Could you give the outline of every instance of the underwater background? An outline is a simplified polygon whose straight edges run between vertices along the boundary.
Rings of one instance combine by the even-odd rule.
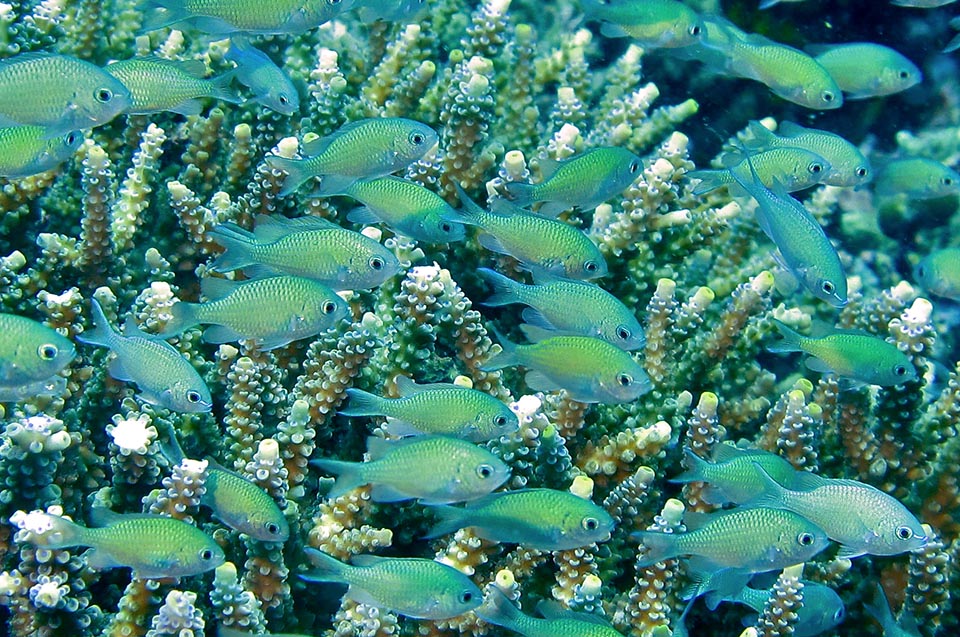
[[[681,620],[691,579],[683,559],[644,565],[633,531],[682,531],[683,511],[715,511],[700,483],[676,484],[686,447],[705,459],[725,440],[779,454],[798,469],[867,483],[900,500],[925,526],[928,542],[913,553],[845,559],[833,546],[804,565],[802,579],[834,588],[845,605],[845,618],[825,635],[852,635],[879,628],[867,609],[880,583],[897,618],[925,637],[957,632],[960,538],[960,280],[932,294],[914,273],[931,252],[960,246],[957,190],[929,199],[888,191],[875,182],[856,189],[821,185],[797,194],[836,245],[849,284],[849,301],[839,310],[802,291],[784,291],[770,242],[753,218],[752,200],[720,190],[695,196],[689,171],[722,166],[715,158],[752,119],[830,130],[858,146],[875,168],[898,157],[926,157],[952,167],[960,160],[960,92],[956,54],[945,53],[958,7],[919,8],[866,0],[785,2],[761,11],[753,2],[686,2],[699,15],[721,14],[742,29],[797,48],[823,43],[874,42],[895,48],[922,69],[923,81],[899,94],[845,102],[839,109],[815,111],[775,96],[767,86],[625,37],[607,37],[576,2],[426,0],[425,7],[375,22],[350,11],[303,33],[249,36],[289,76],[301,98],[290,116],[258,104],[209,99],[199,114],[122,115],[87,131],[76,153],[55,170],[0,182],[0,310],[40,321],[72,339],[92,329],[90,300],[96,298],[113,326],[130,314],[146,333],[163,333],[178,301],[196,302],[220,248],[210,231],[228,221],[249,229],[258,215],[317,216],[355,230],[349,197],[316,197],[307,186],[282,197],[283,175],[265,157],[293,157],[306,133],[324,136],[363,118],[402,117],[424,123],[439,134],[438,146],[399,174],[459,205],[457,185],[481,205],[512,182],[543,181],[543,166],[599,146],[622,146],[643,158],[642,172],[628,188],[595,209],[567,210],[560,218],[585,232],[605,258],[609,272],[596,281],[636,313],[647,341],[635,354],[653,388],[623,404],[582,404],[563,391],[535,392],[517,370],[485,371],[503,337],[522,342],[520,308],[481,305],[490,294],[479,267],[530,280],[513,258],[486,250],[469,227],[462,241],[430,244],[381,228],[367,231],[398,259],[399,271],[376,288],[342,293],[350,314],[329,331],[267,351],[250,342],[211,344],[195,326],[169,341],[201,374],[213,396],[210,413],[178,413],[135,398],[136,386],[109,376],[107,350],[79,344],[62,392],[3,403],[0,453],[0,633],[12,635],[213,635],[222,627],[252,634],[395,635],[511,634],[468,613],[444,620],[414,619],[342,596],[344,587],[300,579],[312,567],[308,546],[345,561],[357,554],[435,558],[469,576],[481,589],[494,582],[531,612],[540,600],[603,617],[623,635],[741,635],[792,636],[803,593],[795,572],[769,578],[776,593],[758,615],[731,603],[712,610],[697,602]],[[440,516],[419,502],[372,502],[368,486],[329,498],[333,478],[310,460],[362,460],[369,435],[383,436],[382,419],[340,415],[350,388],[396,396],[398,374],[423,383],[464,383],[498,398],[517,414],[520,427],[483,445],[511,469],[506,487],[572,490],[602,506],[617,523],[609,541],[549,552],[481,539],[468,529],[427,540]],[[142,33],[144,11],[135,0],[47,0],[0,3],[0,58],[43,50],[101,65],[138,56],[201,61],[211,76],[231,70],[226,36],[165,27]],[[94,504],[121,513],[163,513],[196,525],[214,539],[227,558],[215,571],[177,579],[132,579],[129,569],[91,570],[81,549],[36,547],[22,521],[37,509],[87,524]],[[820,324],[862,330],[895,343],[917,369],[917,379],[894,387],[856,384],[804,367],[803,357],[768,352],[778,333],[777,320],[806,332]],[[172,461],[160,446],[172,426],[189,459],[211,459],[256,483],[277,502],[291,528],[287,542],[264,542],[233,530],[200,505],[208,473],[200,463]]]

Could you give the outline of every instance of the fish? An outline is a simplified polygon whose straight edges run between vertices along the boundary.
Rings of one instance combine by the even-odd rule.
[[[638,540],[647,551],[637,562],[638,566],[649,566],[665,560],[685,556],[697,557],[702,565],[718,570],[733,569],[755,573],[779,570],[791,565],[807,561],[825,549],[829,543],[828,535],[814,522],[791,511],[761,506],[753,506],[708,514],[687,513],[684,521],[688,528],[686,532],[666,533],[655,531],[638,531],[630,535],[631,539]]]
[[[898,385],[916,380],[917,372],[910,360],[897,346],[879,337],[859,331],[849,330],[836,330],[824,336],[817,338],[803,336],[774,318],[773,320],[784,339],[768,346],[768,350],[776,353],[800,351],[810,355],[805,364],[811,369],[823,373],[832,373],[861,383],[884,386]]]
[[[92,548],[83,555],[86,566],[97,571],[115,568],[131,567],[134,579],[158,579],[196,575],[212,570],[225,562],[225,554],[213,538],[188,523],[165,516],[141,514],[118,514],[103,508],[93,508],[90,514],[96,528],[88,528],[62,517],[37,511],[27,514],[21,525],[29,531],[27,541],[41,548],[58,549],[80,546]]]
[[[393,117],[363,119],[345,124],[332,134],[303,143],[301,147],[302,159],[294,159],[271,155],[264,159],[271,168],[285,172],[280,192],[281,196],[289,195],[312,177],[323,177],[323,188],[328,192],[341,192],[357,180],[385,176],[403,169],[422,158],[439,143],[439,137],[433,129],[423,123],[408,119]]]
[[[0,61],[0,126],[29,125],[43,126],[46,130],[45,139],[52,139],[74,131],[104,125],[123,112],[132,104],[132,97],[128,89],[117,79],[96,65],[70,56],[33,52],[20,54]]]
[[[204,413],[212,410],[212,398],[209,389],[191,362],[172,346],[158,337],[149,336],[138,328],[132,316],[125,321],[122,334],[115,331],[110,325],[98,301],[93,297],[91,304],[94,328],[77,336],[78,342],[108,348],[115,355],[108,367],[109,374],[117,380],[134,382],[140,391],[137,397],[144,402],[182,413]]]
[[[44,127],[40,126],[23,125],[23,126],[0,127],[0,176],[12,179],[31,176],[54,169],[73,156],[84,140],[84,136],[78,131],[70,131],[51,138]]]
[[[775,481],[758,466],[764,486],[764,493],[745,505],[749,507],[771,507],[803,516],[822,529],[830,539],[841,544],[839,558],[852,558],[867,554],[874,555],[896,555],[924,547],[929,539],[917,518],[896,499],[868,484],[849,479],[831,479],[811,475],[810,479],[801,471],[798,476],[801,490],[788,490]],[[812,488],[806,489],[808,479]]]
[[[793,623],[793,637],[813,637],[830,630],[839,625],[845,619],[845,607],[842,600],[831,587],[803,579],[802,602],[796,610],[797,617]],[[707,594],[706,601],[708,608],[714,609],[722,602],[733,602],[746,605],[758,613],[762,613],[768,600],[773,593],[772,589],[758,589],[743,587],[739,592],[727,596],[712,592]]]
[[[784,3],[793,3],[805,1],[806,0],[761,0],[758,6],[759,9],[764,10],[772,7],[779,4]]]
[[[954,195],[960,192],[960,173],[938,161],[920,157],[912,157],[893,160],[881,167],[874,182],[874,191],[877,195],[888,196],[903,194],[909,199],[929,199]]]
[[[720,444],[715,449],[712,461],[708,461],[698,456],[688,447],[684,447],[683,466],[687,471],[669,480],[675,483],[706,482],[709,486],[703,492],[704,501],[713,504],[722,504],[728,502],[743,504],[762,494],[765,487],[755,466],[760,466],[778,483],[794,488],[796,471],[788,461],[778,455],[760,450],[743,449],[727,444]]]
[[[233,223],[219,224],[210,230],[211,239],[226,249],[210,265],[212,271],[222,273],[240,269],[256,276],[286,274],[308,278],[328,285],[337,290],[353,290],[377,287],[397,274],[400,268],[399,260],[393,253],[376,241],[362,234],[346,229],[319,217],[311,216],[289,219],[278,216],[257,215],[254,231],[250,232]]]
[[[486,442],[518,430],[519,422],[517,415],[506,405],[496,398],[478,390],[447,383],[429,384],[418,384],[406,376],[396,376],[396,384],[400,398],[384,398],[353,387],[347,390],[349,402],[339,413],[348,416],[386,416],[388,420],[383,429],[389,434],[396,436],[429,434],[453,436],[474,442]]]
[[[20,401],[35,396],[59,395],[66,386],[66,379],[57,375],[76,358],[76,348],[70,340],[55,330],[31,319],[13,314],[0,313],[0,402]]]
[[[280,68],[264,53],[250,44],[246,38],[235,35],[230,38],[230,47],[225,55],[226,59],[236,64],[235,77],[254,93],[254,97],[246,101],[260,104],[284,115],[292,115],[300,110],[300,98],[296,88],[286,73]]]
[[[921,260],[914,269],[914,277],[927,291],[933,294],[956,301],[960,301],[960,248],[946,248],[932,252]]]
[[[488,268],[481,268],[476,271],[493,287],[493,294],[482,303],[488,306],[500,306],[517,303],[529,306],[522,313],[523,319],[534,326],[564,334],[590,336],[602,339],[628,352],[644,347],[645,335],[642,327],[635,316],[620,300],[593,283],[541,276],[538,284],[528,285],[517,282]],[[570,312],[575,307],[578,311]]]
[[[569,224],[530,213],[500,198],[491,199],[491,212],[486,211],[468,197],[458,186],[458,192],[465,208],[458,211],[462,223],[479,227],[482,231],[478,238],[481,246],[496,253],[508,255],[518,260],[524,268],[534,273],[587,281],[607,275],[607,265],[601,252],[585,233]]]
[[[488,623],[500,626],[528,637],[622,637],[621,633],[617,631],[599,616],[560,608],[555,604],[542,602],[536,606],[544,618],[537,618],[521,612],[497,586],[490,586],[482,604],[475,611],[478,617]]]
[[[465,236],[465,227],[460,223],[458,214],[442,197],[430,190],[408,180],[389,176],[373,179],[356,181],[341,190],[330,190],[323,180],[316,194],[323,197],[348,196],[362,203],[362,207],[355,208],[348,213],[347,220],[357,223],[368,224],[382,222],[394,231],[412,238],[429,243],[448,243],[463,240]]]
[[[803,204],[790,196],[775,178],[770,189],[763,185],[752,165],[752,160],[748,154],[747,168],[750,172],[744,175],[743,164],[730,171],[740,186],[757,201],[756,218],[762,230],[778,248],[775,257],[811,294],[835,307],[843,307],[847,302],[847,283],[843,268],[836,250],[821,226]]]
[[[297,340],[311,337],[332,327],[351,314],[345,301],[326,285],[306,278],[282,275],[240,282],[210,277],[201,280],[201,292],[209,301],[202,303],[178,302],[171,307],[172,318],[160,335],[163,339],[173,337],[198,324],[214,324],[203,332],[203,341],[210,343],[225,343],[245,339],[254,341],[260,349],[271,350]]]
[[[780,146],[750,154],[750,161],[759,182],[769,189],[776,180],[788,192],[794,192],[822,183],[833,167],[825,158],[814,152],[798,146]],[[727,168],[715,170],[695,170],[688,173],[689,178],[701,180],[692,190],[693,195],[702,195],[724,186],[733,186],[732,194],[740,194],[746,190],[737,187],[738,179],[734,172],[749,173],[746,157],[740,153],[732,153],[723,158]]]
[[[302,633],[268,633],[270,632],[256,633],[225,626],[221,622],[217,628],[217,633],[218,637],[311,637]]]
[[[464,508],[442,505],[432,508],[441,518],[425,538],[434,538],[468,527],[475,536],[494,542],[519,544],[525,547],[546,551],[569,550],[608,540],[614,526],[614,520],[604,509],[583,498],[569,492],[543,488],[537,488],[494,493],[469,503]]]
[[[559,162],[546,158],[539,160],[544,180],[537,184],[528,184],[517,182],[507,182],[505,187],[513,204],[522,208],[526,208],[537,202],[544,202],[537,210],[538,214],[554,218],[564,210],[575,208],[590,210],[624,191],[641,174],[643,163],[640,157],[626,149],[612,146],[596,148]]]
[[[815,56],[815,60],[827,70],[845,94],[845,99],[856,100],[895,94],[906,90],[920,83],[923,78],[922,72],[913,62],[892,48],[880,44],[865,42],[857,42],[832,45],[810,46],[806,49]]]
[[[169,111],[184,115],[197,115],[202,111],[202,98],[210,98],[236,104],[242,103],[242,99],[230,85],[234,76],[232,71],[205,80],[206,67],[201,60],[170,60],[152,56],[145,56],[109,63],[104,70],[121,82],[128,90],[132,98],[130,105],[123,111],[128,114],[146,114]]]
[[[935,8],[954,3],[957,0],[890,0],[890,4],[901,7],[920,8]]]
[[[644,369],[630,354],[603,340],[587,336],[552,335],[549,331],[529,326],[524,332],[538,341],[532,344],[515,344],[500,336],[502,351],[479,367],[485,371],[493,371],[520,364],[529,369],[524,379],[530,390],[547,392],[563,389],[575,400],[580,402],[613,404],[631,402],[652,389],[652,384]]]
[[[397,22],[404,24],[408,24],[420,21],[420,17],[427,6],[427,0],[357,0],[354,11],[363,24],[371,24],[376,21]]]
[[[776,135],[755,119],[748,124],[752,138],[746,142],[746,146],[751,152],[780,147],[794,146],[808,150],[823,158],[830,166],[820,179],[820,183],[841,187],[859,187],[873,179],[873,171],[869,161],[858,148],[842,137],[827,131],[804,127],[789,121],[782,122],[779,126]]]
[[[310,464],[338,476],[328,496],[334,499],[366,484],[372,484],[371,499],[376,502],[397,502],[416,498],[421,504],[432,505],[473,500],[488,494],[503,484],[510,477],[510,469],[498,458],[489,451],[472,443],[457,438],[429,435],[390,441],[375,437],[367,438],[367,453],[369,460],[361,463],[327,459],[312,460]]]
[[[352,565],[345,564],[328,555],[310,547],[305,547],[305,552],[316,570],[300,574],[301,579],[310,582],[333,582],[349,585],[345,597],[359,603],[391,611],[411,618],[441,620],[458,616],[478,607],[482,601],[482,592],[467,576],[452,567],[433,560],[418,558],[392,558],[369,555],[356,555],[351,558]]]
[[[884,637],[921,637],[921,632],[915,617],[908,611],[902,611],[899,623],[894,616],[883,588],[880,584],[876,583],[871,597],[863,601],[864,608],[881,626]]]
[[[142,33],[171,26],[186,26],[214,35],[230,35],[236,33],[259,34],[296,34],[313,29],[335,18],[353,7],[355,0],[272,0],[265,2],[254,0],[146,0],[143,4],[143,20]]]
[[[579,0],[587,20],[601,21],[601,33],[607,37],[629,37],[646,49],[667,48],[678,48],[692,45],[699,41],[703,30],[703,24],[699,16],[691,9],[684,4],[675,0]]]

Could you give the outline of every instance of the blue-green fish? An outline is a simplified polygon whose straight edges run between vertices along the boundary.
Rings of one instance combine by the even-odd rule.
[[[356,602],[388,610],[411,618],[439,620],[458,616],[476,608],[482,601],[482,592],[466,575],[451,567],[433,560],[414,558],[391,558],[368,555],[357,555],[352,558],[353,565],[347,565],[322,552],[306,546],[305,551],[317,570],[299,575],[302,579],[312,582],[333,582],[349,585],[345,597]]]
[[[193,526],[177,519],[157,515],[131,514],[121,515],[102,508],[94,508],[90,515],[97,527],[87,528],[61,517],[39,512],[30,513],[23,526],[31,532],[28,541],[39,547],[57,549],[79,546],[92,548],[84,556],[85,565],[95,570],[125,567],[131,568],[135,579],[157,579],[195,575],[211,570],[224,563],[226,555],[214,539]]]
[[[228,627],[220,623],[217,628],[217,633],[218,637],[312,637],[308,635],[300,633],[273,633],[269,632],[257,633],[253,633],[248,630],[242,630],[232,627]]]
[[[479,242],[483,247],[494,252],[511,256],[519,261],[523,267],[534,273],[581,280],[602,277],[607,273],[607,264],[597,246],[580,230],[564,222],[529,213],[501,198],[490,200],[491,212],[484,210],[460,190],[460,197],[464,207],[460,212],[461,222],[481,228]]]
[[[349,416],[386,416],[388,420],[383,429],[393,436],[429,434],[454,436],[474,442],[483,442],[503,436],[516,430],[519,426],[518,417],[509,407],[494,397],[480,391],[447,383],[419,385],[405,376],[397,376],[396,383],[400,398],[385,398],[354,388],[348,389],[349,403],[338,413]]]
[[[159,338],[147,335],[138,328],[132,316],[125,321],[122,334],[115,331],[110,325],[98,301],[91,299],[94,328],[77,336],[79,342],[108,348],[114,355],[108,367],[110,375],[117,380],[134,382],[141,392],[136,396],[147,403],[161,406],[174,412],[209,412],[212,407],[212,399],[209,389],[191,362],[172,346]]]
[[[585,499],[566,491],[540,488],[494,493],[467,504],[465,508],[439,506],[434,509],[442,519],[431,531],[427,538],[437,537],[469,527],[476,536],[494,542],[519,544],[525,547],[548,551],[567,550],[605,541],[609,538],[615,524],[613,518],[602,508]]]
[[[399,261],[393,253],[375,240],[315,216],[307,216],[294,219],[257,215],[254,232],[250,232],[232,223],[219,224],[210,231],[211,238],[225,248],[225,252],[216,258],[210,267],[213,272],[226,272],[242,269],[255,275],[288,274],[317,280],[339,290],[365,289],[379,286],[399,271]]]
[[[56,168],[73,155],[85,139],[79,131],[72,131],[51,138],[43,126],[12,126],[0,128],[0,176],[11,179],[30,176]]]
[[[24,53],[0,61],[0,126],[33,125],[46,127],[46,138],[58,137],[73,131],[103,125],[127,109],[132,104],[132,95],[121,82],[102,69],[88,62],[68,56],[43,53]]]
[[[899,93],[921,82],[922,74],[919,68],[903,55],[893,49],[879,44],[863,42],[821,46],[808,48],[815,58],[830,74],[845,94],[847,99],[856,100]]]
[[[845,608],[842,600],[833,589],[826,585],[810,581],[803,581],[802,596],[802,604],[796,609],[797,617],[793,625],[793,637],[813,637],[832,629],[841,623],[845,616]],[[712,611],[721,602],[733,602],[745,605],[761,614],[773,591],[743,587],[738,593],[730,595],[721,595],[716,592],[709,593],[706,598],[707,605]]]
[[[825,158],[810,150],[797,146],[779,146],[750,155],[750,160],[757,178],[765,187],[770,188],[776,180],[788,193],[804,189],[823,182],[832,170],[832,166]],[[740,194],[740,190],[736,188],[738,180],[734,172],[739,170],[741,174],[750,174],[746,157],[740,153],[732,153],[723,158],[728,168],[713,170],[696,170],[688,173],[689,178],[701,180],[692,190],[694,195],[701,195],[724,186],[734,186],[734,194]]]
[[[594,209],[600,204],[621,193],[641,174],[643,163],[638,156],[626,149],[618,147],[600,147],[559,162],[545,158],[540,160],[543,181],[537,184],[527,184],[509,181],[505,186],[512,202],[523,209],[537,202],[544,202],[537,210],[538,214],[554,217],[564,210],[576,207],[586,210]]]
[[[917,281],[930,293],[960,302],[960,248],[946,248],[932,252],[928,255],[916,266],[914,274]]]
[[[796,146],[810,151],[823,158],[830,166],[820,179],[821,183],[843,187],[854,187],[863,185],[873,178],[873,172],[868,159],[852,144],[842,137],[827,131],[803,127],[789,121],[780,123],[776,135],[756,120],[750,122],[749,129],[752,137],[745,145],[752,151],[760,151],[779,147]]]
[[[503,462],[489,451],[470,442],[453,437],[429,435],[391,441],[369,436],[367,443],[368,461],[360,463],[328,459],[315,460],[310,463],[338,477],[328,497],[337,497],[366,484],[372,484],[371,499],[376,502],[395,502],[417,498],[422,504],[430,505],[473,500],[488,494],[503,484],[510,477],[510,470]]]
[[[588,20],[597,20],[602,22],[601,31],[606,37],[630,37],[646,49],[684,47],[697,43],[701,37],[703,24],[698,15],[683,3],[676,0],[580,0],[584,13]]]
[[[430,243],[447,243],[462,240],[465,236],[465,228],[461,223],[457,212],[441,197],[432,191],[411,181],[390,176],[373,179],[356,181],[340,191],[331,191],[323,180],[317,194],[326,197],[344,195],[359,201],[363,206],[349,211],[347,218],[353,222],[367,224],[382,222],[395,231],[418,240]]]
[[[283,275],[239,282],[209,276],[201,281],[201,292],[208,300],[203,303],[177,302],[171,309],[172,317],[161,336],[168,339],[197,324],[214,324],[203,332],[203,340],[210,343],[225,343],[246,339],[254,341],[260,349],[270,350],[300,339],[309,338],[333,326],[350,315],[349,306],[332,289],[321,283],[306,278]]]
[[[234,36],[230,38],[231,46],[224,57],[236,64],[235,77],[256,95],[246,102],[257,103],[285,115],[291,115],[299,111],[300,105],[299,95],[289,76],[272,61],[267,55],[251,45],[247,39],[240,36]]]
[[[481,606],[474,611],[478,617],[491,624],[500,626],[528,637],[621,637],[623,636],[599,616],[562,609],[555,605],[542,602],[536,606],[544,618],[538,618],[522,613],[506,596],[498,587],[491,586]]]
[[[935,8],[954,3],[957,0],[891,0],[890,3],[897,6],[916,8]]]
[[[621,301],[593,283],[543,277],[538,284],[528,285],[517,282],[487,268],[480,268],[477,272],[493,287],[493,295],[485,300],[483,305],[498,306],[516,303],[527,305],[522,315],[524,320],[537,327],[562,333],[598,337],[628,352],[644,346],[645,336],[642,327],[636,317]]]
[[[928,199],[957,194],[960,190],[960,175],[953,169],[935,160],[919,157],[914,157],[894,160],[881,167],[875,180],[875,193],[884,196],[903,194],[910,199]]]
[[[779,182],[775,180],[771,189],[763,185],[752,166],[752,160],[748,156],[747,166],[748,172],[744,173],[743,164],[730,171],[738,184],[757,201],[756,218],[761,228],[777,247],[777,260],[813,295],[835,307],[843,307],[847,301],[847,283],[843,268],[836,250],[815,218],[800,202],[790,196]]]
[[[76,354],[75,347],[69,339],[49,327],[27,318],[12,314],[0,314],[0,402],[17,401],[34,396],[59,394],[66,387],[66,380],[56,375],[74,360]]]
[[[773,319],[784,339],[767,347],[770,352],[788,352],[801,351],[811,356],[805,363],[810,369],[823,373],[831,373],[863,383],[885,386],[899,385],[916,379],[917,373],[909,358],[895,345],[877,336],[858,331],[838,330],[819,338],[806,337],[793,330],[781,322]]]
[[[921,633],[915,617],[908,611],[902,611],[899,622],[894,616],[888,600],[882,586],[876,583],[872,596],[864,601],[864,609],[880,623],[883,633],[883,637],[921,637]]]
[[[736,569],[756,573],[782,569],[792,565],[807,561],[827,547],[829,540],[826,533],[813,522],[791,511],[757,506],[749,508],[738,508],[712,514],[687,513],[684,520],[689,530],[685,532],[665,533],[654,531],[634,532],[631,537],[640,541],[648,553],[638,561],[638,566],[647,566],[669,559],[684,556],[694,556],[704,559],[704,564],[716,569]]]
[[[119,80],[129,91],[132,98],[130,105],[123,111],[130,114],[146,114],[164,111],[169,111],[185,115],[196,115],[202,111],[202,98],[211,98],[237,104],[243,101],[230,86],[234,73],[230,72],[208,79],[203,78],[207,69],[201,60],[175,61],[152,56],[127,59],[111,63],[104,69],[111,75]]]
[[[370,118],[347,123],[330,135],[302,143],[301,149],[302,159],[292,159],[275,156],[265,157],[271,168],[284,171],[286,175],[280,192],[281,196],[288,195],[312,177],[322,177],[326,192],[342,192],[357,180],[385,176],[403,169],[421,158],[440,142],[437,133],[425,124],[405,118]]]
[[[358,0],[354,6],[356,14],[364,24],[370,24],[378,20],[389,22],[399,22],[403,24],[408,24],[420,21],[421,12],[428,6],[427,0]]]
[[[703,492],[704,500],[715,505],[730,502],[741,504],[749,501],[763,493],[764,484],[756,467],[760,466],[774,479],[779,483],[794,488],[795,482],[794,477],[797,472],[788,461],[775,454],[759,450],[741,449],[728,444],[720,444],[715,450],[712,463],[700,457],[687,447],[684,447],[683,467],[687,470],[669,481],[679,483],[704,482],[710,485]]]
[[[145,0],[143,31],[149,31],[175,25],[188,26],[213,35],[226,35],[240,32],[255,34],[294,34],[313,29],[335,18],[352,7],[356,0],[270,0],[265,2],[258,0]]]
[[[517,365],[529,368],[524,380],[531,390],[546,392],[565,389],[572,399],[586,403],[605,403],[609,404],[631,402],[652,389],[652,384],[643,367],[627,352],[601,339],[585,336],[552,336],[549,331],[529,326],[524,333],[540,341],[527,345],[512,343],[501,336],[500,343],[503,350],[480,367],[486,372]]]
[[[793,3],[805,1],[806,0],[761,0],[758,6],[759,9],[764,10],[772,7],[779,4],[784,3]]]
[[[840,558],[853,558],[864,554],[879,555],[894,555],[921,548],[927,544],[928,538],[917,518],[895,498],[867,484],[853,480],[824,478],[803,472],[798,475],[800,490],[787,490],[762,471],[764,493],[747,504],[752,507],[772,507],[800,515],[822,528],[829,538],[841,544]]]

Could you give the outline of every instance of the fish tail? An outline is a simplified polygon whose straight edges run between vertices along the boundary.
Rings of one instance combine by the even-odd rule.
[[[352,567],[319,550],[306,546],[304,550],[315,569],[307,573],[300,574],[300,577],[305,580],[315,582],[333,582],[344,583],[347,581],[345,575]]]
[[[705,481],[705,471],[709,463],[695,454],[689,447],[684,447],[683,451],[684,455],[683,461],[683,465],[686,471],[668,481],[678,483],[684,483],[701,481]]]
[[[280,192],[280,196],[287,196],[295,191],[312,176],[306,167],[305,162],[301,159],[296,159],[286,158],[274,155],[270,155],[265,158],[266,163],[274,170],[280,170],[286,173],[282,185]]]
[[[693,179],[699,179],[700,183],[695,186],[691,192],[695,195],[702,195],[727,185],[730,181],[728,177],[730,171],[726,170],[698,170],[689,172],[688,176]]]
[[[347,392],[349,400],[347,407],[339,411],[340,415],[353,416],[379,416],[385,414],[384,405],[386,401],[383,398],[362,390],[354,388],[349,388]]]
[[[71,521],[59,516],[38,513],[46,518],[48,525],[48,529],[38,534],[31,533],[30,542],[37,546],[54,549],[58,549],[77,546],[92,546],[85,534],[87,529]]]
[[[677,546],[677,534],[672,534],[662,533],[654,531],[639,531],[631,534],[631,539],[639,540],[646,551],[645,555],[637,562],[638,567],[649,566],[677,556],[679,553]]]
[[[458,214],[457,219],[460,223],[482,227],[482,222],[484,218],[488,213],[478,204],[470,198],[459,184],[454,183],[460,201],[463,207],[454,211]]]
[[[502,351],[486,361],[486,362],[479,367],[483,371],[493,371],[520,364],[516,354],[517,345],[510,341],[491,325],[491,329],[497,337],[501,347]]]
[[[328,498],[336,498],[362,486],[367,483],[362,474],[362,463],[358,463],[327,459],[318,459],[310,462],[310,464],[337,476],[335,483],[327,495]]]
[[[803,337],[797,332],[778,320],[774,319],[772,320],[782,335],[782,339],[767,346],[768,351],[776,353],[801,351],[800,343]]]
[[[110,348],[115,337],[115,333],[111,327],[99,303],[95,298],[91,298],[91,310],[93,321],[93,329],[84,332],[76,336],[78,341],[87,344],[96,345]]]
[[[521,208],[531,205],[537,201],[537,190],[535,185],[517,182],[511,182],[504,185],[512,203]]]
[[[210,90],[210,97],[231,103],[240,104],[244,102],[244,98],[231,85],[233,80],[237,75],[237,69],[233,69],[213,78],[207,79]]]
[[[488,306],[499,306],[512,304],[521,302],[519,292],[521,285],[509,278],[489,268],[481,268],[476,271],[486,281],[490,284],[493,289],[493,294],[482,303]]]
[[[784,496],[787,490],[779,483],[774,480],[763,468],[759,463],[753,462],[753,466],[758,476],[762,490],[761,494],[743,504],[751,508],[764,507],[786,509]]]
[[[522,613],[497,586],[490,586],[481,606],[475,610],[476,615],[485,621],[517,632],[522,632],[517,629],[517,622],[521,617]]]
[[[196,325],[200,322],[196,317],[197,304],[180,301],[171,307],[172,318],[167,323],[165,328],[159,335],[160,338],[164,339],[173,337]]]
[[[189,14],[185,7],[184,0],[145,0],[142,7],[144,19],[139,33],[143,33],[169,26],[188,18]]]
[[[255,264],[255,260],[251,257],[252,248],[257,245],[256,237],[251,233],[232,223],[224,223],[216,226],[210,231],[210,235],[214,242],[226,249],[214,260],[210,267],[212,271],[223,273],[247,267]]]
[[[424,539],[431,539],[455,532],[465,526],[464,519],[464,509],[446,505],[431,506],[431,511],[440,515],[440,521],[432,527],[428,534],[424,536]]]

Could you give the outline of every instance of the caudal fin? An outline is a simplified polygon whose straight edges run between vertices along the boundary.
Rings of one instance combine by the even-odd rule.
[[[803,337],[797,332],[778,320],[772,319],[782,336],[782,340],[775,342],[767,346],[768,351],[778,353],[800,351],[801,349],[800,344]]]
[[[523,208],[530,206],[538,200],[537,195],[536,186],[534,185],[517,182],[510,182],[504,185],[511,201],[516,206]]]
[[[272,155],[265,158],[266,163],[273,169],[285,171],[286,175],[283,181],[279,196],[287,196],[295,191],[312,176],[307,169],[305,160],[299,159],[293,159]]]
[[[29,514],[21,525],[28,533],[27,541],[36,546],[45,548],[58,549],[79,546],[92,546],[86,538],[87,529],[65,518],[36,511]]]
[[[349,388],[347,392],[349,399],[347,406],[339,411],[340,415],[353,416],[378,416],[385,415],[384,405],[385,401],[383,398],[362,390],[354,388]]]
[[[310,464],[337,476],[336,480],[327,497],[334,498],[341,496],[367,483],[362,474],[363,463],[358,463],[326,459],[318,459],[310,462]]]
[[[508,340],[495,328],[491,326],[491,330],[495,333],[502,349],[500,353],[495,355],[479,367],[484,371],[494,371],[519,364],[516,354],[517,345]]]
[[[166,327],[158,336],[163,339],[171,338],[200,323],[196,317],[196,309],[199,305],[182,301],[175,304],[171,307],[172,318],[168,321]]]
[[[76,339],[82,343],[100,346],[110,348],[116,336],[116,334],[111,327],[99,303],[95,298],[91,298],[91,310],[93,322],[93,329],[85,331],[77,336]]]
[[[495,271],[488,268],[481,268],[476,271],[484,280],[488,282],[493,289],[493,294],[483,301],[483,305],[492,306],[498,306],[521,303],[519,292],[523,285]]]
[[[258,243],[256,236],[250,232],[233,223],[223,223],[212,228],[209,233],[214,242],[223,247],[225,251],[216,258],[210,265],[210,269],[215,272],[224,273],[251,266],[257,264],[252,255],[252,250]]]
[[[678,483],[706,481],[706,473],[709,463],[695,454],[690,448],[684,447],[683,451],[684,455],[683,461],[683,465],[686,471],[668,481]]]
[[[345,583],[346,580],[344,576],[352,567],[319,550],[309,547],[305,547],[304,550],[309,560],[314,567],[310,572],[301,574],[300,577],[305,580],[315,582],[332,582]]]
[[[677,534],[672,534],[662,533],[654,531],[639,531],[631,534],[631,539],[639,540],[641,544],[646,550],[645,556],[637,562],[637,566],[643,567],[655,564],[671,558],[676,557],[680,554],[677,547]]]
[[[517,625],[518,620],[522,618],[522,613],[507,597],[501,590],[494,585],[490,585],[480,607],[474,610],[477,616],[487,622],[518,632]]]

